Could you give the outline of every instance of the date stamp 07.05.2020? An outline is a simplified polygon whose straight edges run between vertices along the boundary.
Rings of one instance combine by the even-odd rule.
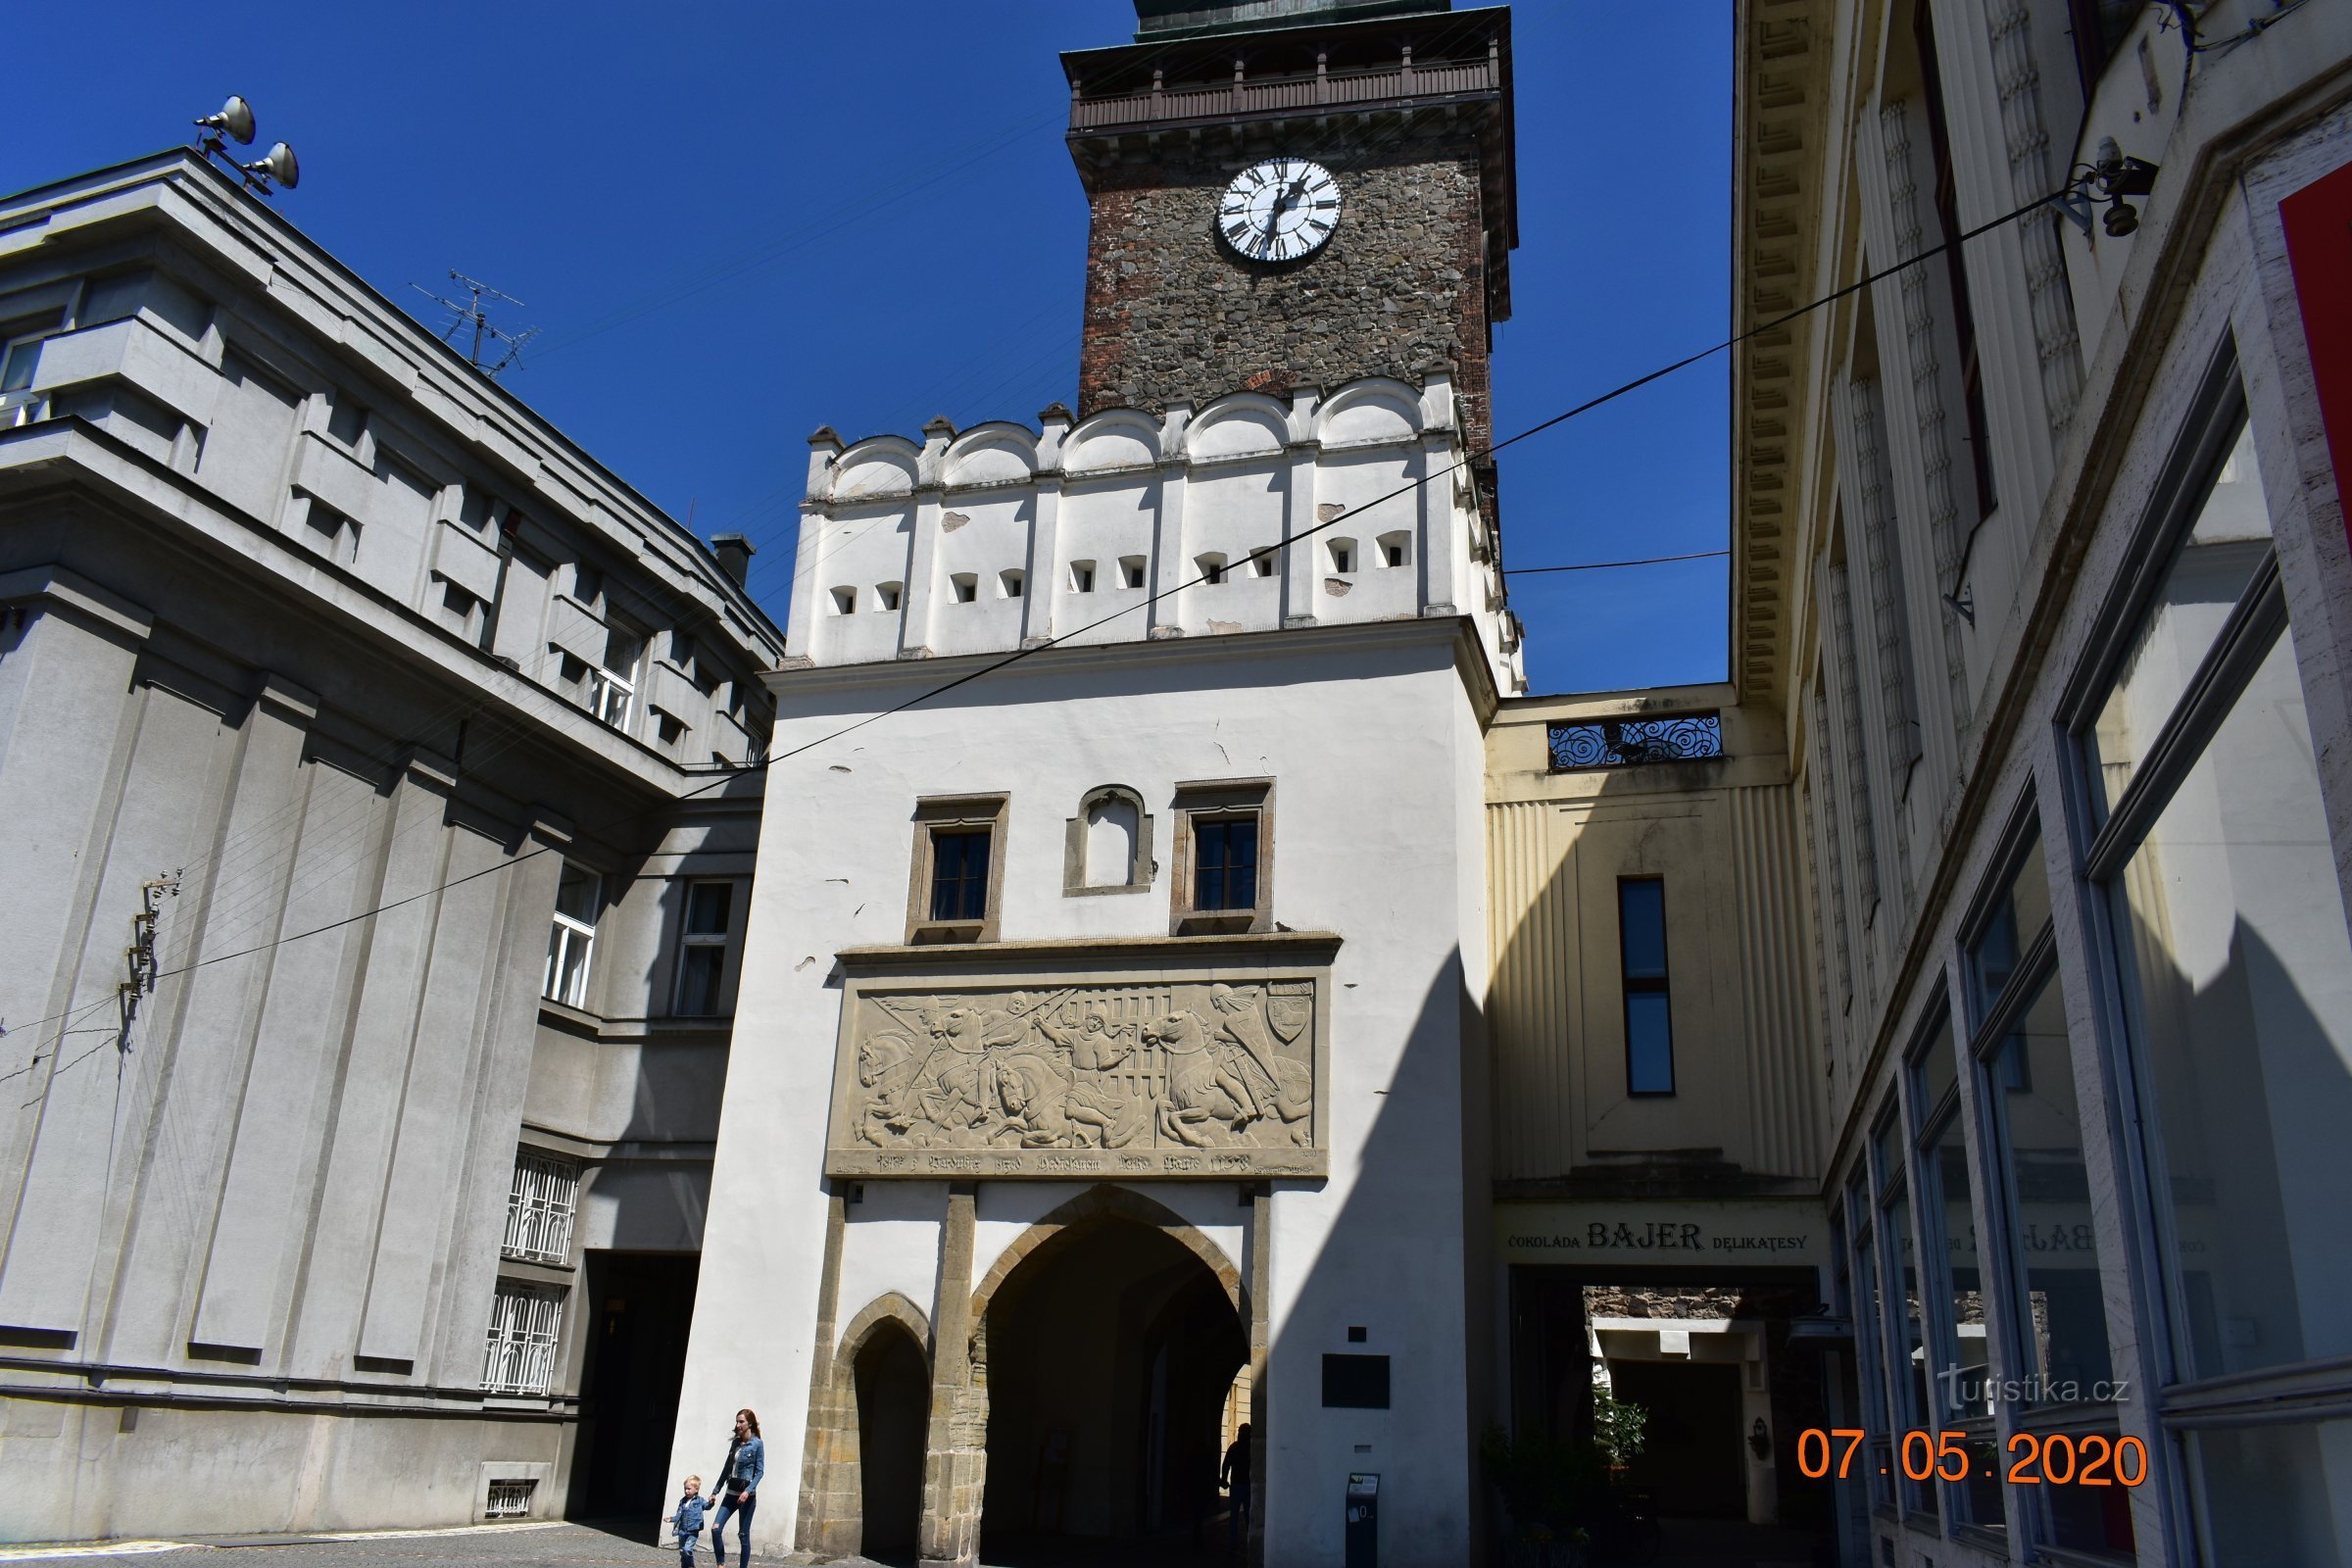
[[[2008,1439],[2005,1481],[2012,1484],[2136,1487],[2147,1479],[2149,1460],[2144,1443],[2135,1436],[2042,1434],[2019,1432]],[[1886,1474],[1898,1464],[1905,1478],[1921,1484],[1935,1478],[1955,1483],[1969,1479],[1975,1466],[1989,1480],[1998,1464],[1988,1440],[1957,1430],[1929,1431],[1914,1429],[1902,1432],[1899,1443],[1863,1460]],[[1797,1435],[1796,1462],[1799,1472],[1809,1479],[1846,1479],[1855,1472],[1856,1453],[1869,1440],[1864,1429],[1806,1428]]]

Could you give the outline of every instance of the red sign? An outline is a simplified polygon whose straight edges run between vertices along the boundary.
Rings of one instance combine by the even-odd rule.
[[[2352,535],[2352,506],[2346,506],[2347,478],[2352,476],[2352,165],[2319,179],[2280,203],[2280,211],[2339,499],[2348,533]]]

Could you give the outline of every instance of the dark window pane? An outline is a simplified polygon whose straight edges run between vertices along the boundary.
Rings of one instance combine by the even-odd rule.
[[[560,912],[584,923],[594,923],[596,916],[597,876],[593,871],[565,862],[561,873],[556,906]]]
[[[1670,1015],[1667,995],[1655,991],[1631,993],[1626,997],[1626,1018],[1628,1037],[1629,1091],[1635,1094],[1666,1094],[1674,1091]]]
[[[700,944],[685,948],[681,956],[681,973],[677,1013],[682,1016],[711,1016],[719,1011],[719,989],[724,966],[725,947],[717,944]]]
[[[1255,815],[1200,820],[1194,824],[1195,873],[1194,907],[1199,910],[1252,909],[1256,904],[1256,878],[1258,824]]]
[[[939,832],[934,835],[931,914],[933,920],[978,920],[985,917],[990,851],[990,833],[983,831]]]
[[[685,928],[689,934],[707,936],[727,934],[730,925],[732,883],[695,883],[690,890]]]
[[[1992,1095],[1994,1127],[2015,1201],[2010,1228],[2021,1254],[2030,1370],[2045,1374],[2051,1403],[2089,1399],[2095,1385],[2112,1377],[2104,1302],[2093,1238],[2092,1210],[2062,1000],[2054,973],[2043,978],[2013,1032],[2003,1042],[1991,1078],[1996,1086],[2025,1081],[2030,1089],[2002,1089]]]
[[[2038,833],[2025,847],[2024,857],[2009,886],[2003,891],[1992,915],[1971,952],[1978,1009],[1972,1028],[1978,1026],[2006,990],[2019,959],[2050,918],[2051,900]]]
[[[1624,974],[1628,978],[1664,978],[1666,974],[1666,947],[1662,881],[1654,879],[1627,880],[1619,883]]]

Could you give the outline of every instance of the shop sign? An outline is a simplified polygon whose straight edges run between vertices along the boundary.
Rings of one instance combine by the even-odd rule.
[[[1761,1265],[1823,1265],[1829,1261],[1827,1214],[1814,1201],[1796,1200],[1575,1200],[1498,1203],[1494,1210],[1496,1246],[1505,1263],[1570,1265],[1640,1263],[1746,1269]]]

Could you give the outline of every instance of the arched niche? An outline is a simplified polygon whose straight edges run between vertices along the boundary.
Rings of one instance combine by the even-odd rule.
[[[1108,470],[1155,464],[1159,459],[1159,425],[1149,416],[1135,410],[1108,410],[1088,418],[1074,429],[1065,450],[1064,472],[1075,473]]]
[[[836,503],[912,495],[916,482],[920,450],[899,436],[880,436],[857,443],[842,454],[834,466],[830,500]]]
[[[1368,378],[1347,383],[1318,409],[1316,424],[1318,439],[1326,446],[1360,446],[1404,443],[1418,439],[1421,429],[1421,402],[1419,393],[1401,381],[1385,378]]]
[[[1287,444],[1288,413],[1279,402],[1262,394],[1242,392],[1218,400],[1204,408],[1188,428],[1185,439],[1186,453],[1198,461],[1279,455]]]
[[[1025,482],[1034,476],[1037,437],[1023,426],[1005,421],[990,421],[963,432],[948,449],[945,464],[945,481],[950,487]]]
[[[1152,857],[1152,819],[1139,793],[1123,785],[1109,784],[1096,787],[1081,798],[1076,814],[1066,822],[1064,896],[1149,892],[1155,868]]]

